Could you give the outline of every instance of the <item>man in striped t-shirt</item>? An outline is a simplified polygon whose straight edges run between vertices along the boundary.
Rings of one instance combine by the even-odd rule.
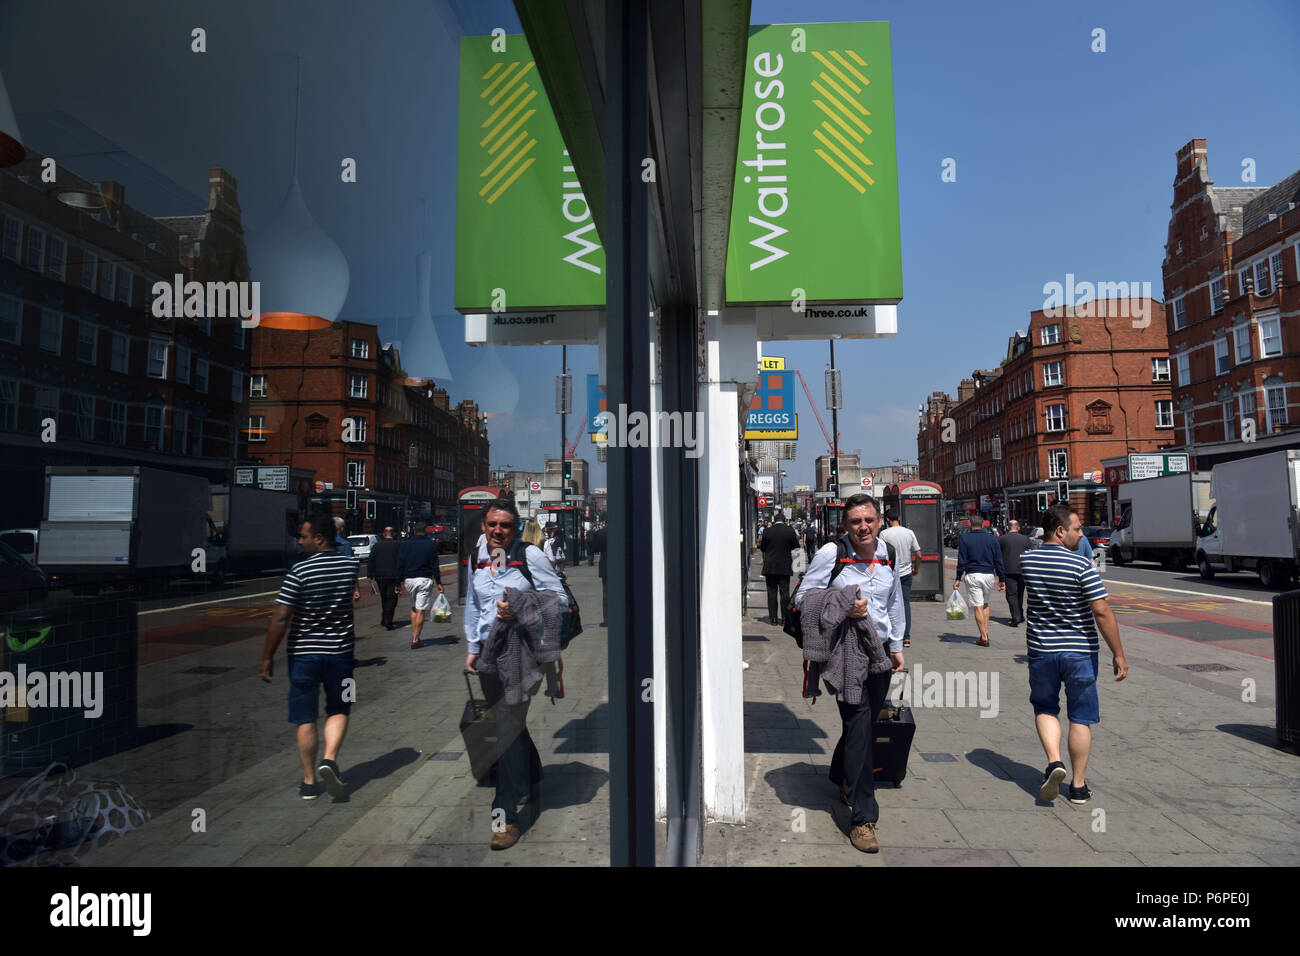
[[[1099,645],[1094,620],[1111,650],[1116,681],[1126,678],[1127,666],[1114,614],[1108,606],[1106,590],[1090,560],[1073,552],[1082,534],[1080,518],[1065,504],[1056,504],[1043,513],[1044,546],[1020,556],[1027,601],[1028,671],[1037,732],[1049,761],[1039,793],[1042,800],[1054,801],[1067,772],[1060,758],[1059,691],[1065,684],[1069,727],[1068,745],[1073,779],[1069,791],[1070,803],[1085,804],[1090,798],[1085,776],[1091,745],[1091,725],[1100,722],[1097,687]]]
[[[297,742],[304,775],[298,794],[307,801],[317,798],[326,786],[334,797],[346,796],[346,784],[341,780],[336,761],[338,750],[346,730],[351,704],[355,700],[353,602],[360,597],[356,582],[360,563],[353,557],[335,551],[335,526],[328,515],[317,515],[300,525],[299,542],[306,557],[285,574],[269,627],[260,671],[263,681],[271,682],[275,650],[288,633],[287,652],[290,682],[289,721],[297,725]],[[318,697],[323,684],[326,697],[326,710],[324,760],[316,763]]]

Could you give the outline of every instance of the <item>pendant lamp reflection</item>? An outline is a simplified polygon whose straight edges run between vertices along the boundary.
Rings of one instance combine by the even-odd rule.
[[[501,359],[500,352],[501,347],[483,346],[479,350],[484,356],[482,361],[477,364],[470,385],[470,391],[477,402],[481,411],[495,416],[514,414],[518,408],[520,393],[518,380]]]
[[[253,277],[259,281],[262,310],[259,326],[265,328],[302,331],[328,327],[338,316],[347,297],[350,280],[348,264],[340,248],[312,217],[304,202],[296,175],[281,205],[265,224],[248,238],[248,255]]]
[[[26,157],[26,151],[22,143],[15,116],[9,100],[2,75],[0,75],[0,168],[16,165]]]
[[[415,377],[444,381],[454,379],[437,335],[435,320],[431,311],[431,283],[432,255],[422,252],[417,258],[417,308],[407,327],[402,355],[404,367]]]

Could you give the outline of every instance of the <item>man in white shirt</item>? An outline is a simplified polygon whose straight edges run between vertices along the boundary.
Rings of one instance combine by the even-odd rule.
[[[913,562],[920,562],[922,555],[918,539],[911,529],[901,526],[897,510],[891,507],[885,511],[885,517],[888,527],[879,535],[887,544],[892,545],[895,553],[897,565],[896,569],[901,583],[905,616],[904,647],[910,647],[910,630],[911,622],[910,597]]]

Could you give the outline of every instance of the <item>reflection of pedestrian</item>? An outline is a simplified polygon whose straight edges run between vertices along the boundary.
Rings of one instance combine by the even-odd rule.
[[[783,627],[788,613],[790,579],[792,574],[792,551],[799,547],[800,543],[792,528],[778,516],[774,523],[766,528],[759,542],[759,548],[763,554],[763,574],[766,581],[768,598],[769,624]],[[780,609],[778,618],[778,590],[780,599]]]
[[[498,621],[516,621],[515,614],[505,597],[505,589],[547,591],[556,595],[563,609],[569,604],[559,577],[541,551],[524,543],[521,556],[509,557],[518,532],[520,516],[510,499],[499,499],[488,505],[483,517],[484,536],[467,589],[465,623],[467,646],[466,670],[478,674],[476,666]],[[512,682],[523,663],[512,669],[502,660],[495,672],[480,675],[487,704],[496,716],[499,739],[506,745],[497,762],[498,782],[493,802],[494,830],[490,848],[500,851],[511,847],[520,839],[518,805],[536,800],[536,789],[542,778],[541,761],[526,724],[530,690]],[[510,561],[526,560],[532,582]],[[504,568],[499,558],[503,555],[507,557]]]
[[[301,525],[298,541],[307,557],[285,573],[267,632],[260,672],[263,681],[272,682],[274,653],[283,639],[288,636],[289,721],[297,725],[297,743],[304,776],[298,792],[303,800],[315,800],[326,786],[335,798],[347,795],[336,761],[355,693],[349,694],[354,670],[353,602],[361,597],[356,587],[359,561],[334,549],[334,525],[328,515],[316,515]],[[318,735],[317,731],[318,699],[323,685],[326,701],[324,758],[317,764]]]
[[[401,544],[394,537],[394,532],[392,526],[386,526],[383,530],[383,536],[372,547],[368,561],[368,576],[378,587],[381,600],[381,625],[386,629],[390,630],[394,627],[393,620],[400,580],[397,574],[398,555]]]
[[[1065,684],[1069,725],[1068,745],[1073,780],[1069,790],[1069,802],[1082,805],[1092,797],[1085,780],[1091,745],[1091,725],[1099,722],[1099,701],[1097,691],[1099,645],[1094,620],[1112,653],[1115,680],[1124,680],[1128,671],[1115,616],[1108,604],[1106,590],[1092,563],[1074,551],[1082,532],[1078,515],[1062,502],[1043,512],[1044,546],[1020,556],[1028,599],[1027,636],[1030,695],[1039,740],[1049,761],[1039,793],[1040,800],[1053,801],[1068,773],[1060,757],[1059,692]]]

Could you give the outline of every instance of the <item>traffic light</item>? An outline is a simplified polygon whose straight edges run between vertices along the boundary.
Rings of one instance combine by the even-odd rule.
[[[369,520],[375,520],[377,516],[377,502],[373,499],[368,499],[366,502],[366,518]]]
[[[567,487],[572,478],[572,461],[566,458],[563,462],[563,480],[566,487]]]
[[[1067,480],[1057,481],[1057,497],[1060,502],[1068,502],[1069,496],[1069,484]]]
[[[346,506],[349,511],[357,509],[357,493],[355,489],[348,489],[346,492]]]
[[[1046,510],[1049,505],[1049,494],[1045,491],[1041,491],[1037,493],[1037,498],[1038,510],[1041,512]]]

